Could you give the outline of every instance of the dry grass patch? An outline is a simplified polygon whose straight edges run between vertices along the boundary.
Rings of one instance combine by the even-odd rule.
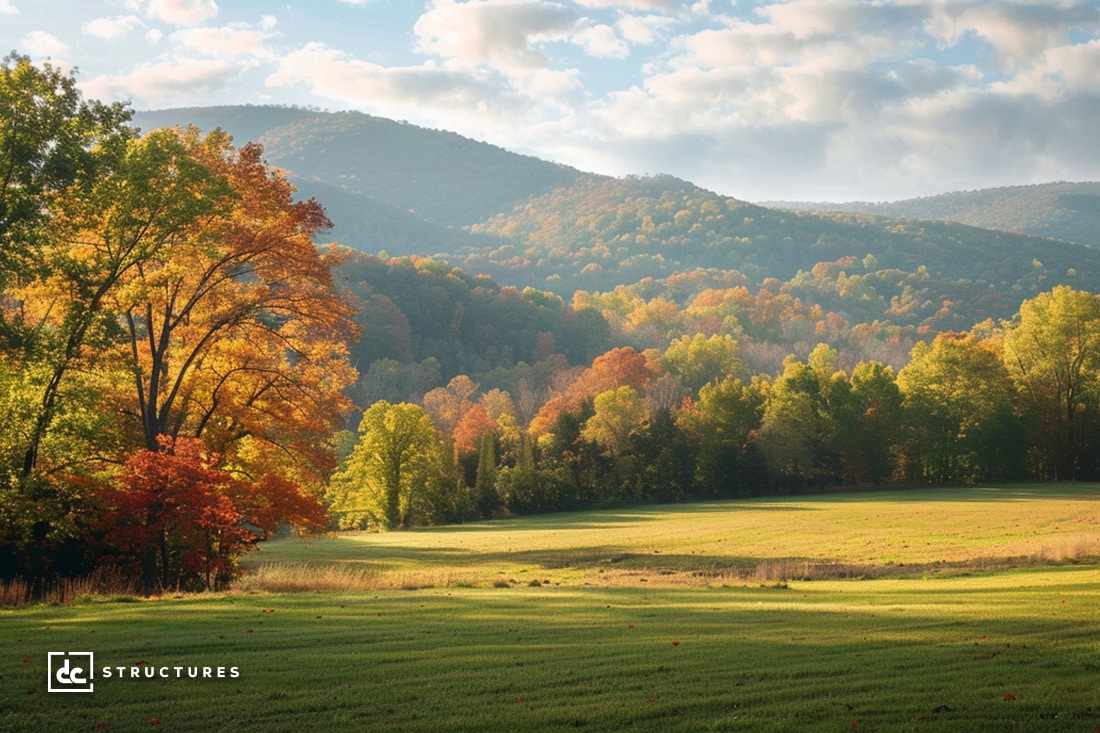
[[[111,600],[118,601],[135,599],[138,593],[137,584],[112,571],[99,570],[90,575],[77,578],[64,578],[56,580],[33,582],[20,578],[4,581],[0,580],[0,607],[9,607],[18,608],[36,604],[57,605],[77,602],[101,600]]]

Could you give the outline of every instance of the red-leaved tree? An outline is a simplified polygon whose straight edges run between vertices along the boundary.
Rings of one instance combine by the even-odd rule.
[[[261,479],[262,486],[240,481],[217,466],[218,456],[207,451],[200,440],[160,437],[160,451],[142,450],[132,455],[115,485],[102,488],[100,495],[105,505],[101,527],[103,548],[109,560],[134,577],[140,577],[146,594],[168,589],[202,590],[223,587],[234,576],[239,556],[288,519],[304,525],[322,526],[326,517],[320,502],[303,497],[292,485],[284,486],[270,476]]]

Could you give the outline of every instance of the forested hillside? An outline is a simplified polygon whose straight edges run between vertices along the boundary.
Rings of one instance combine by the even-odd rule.
[[[882,203],[860,202],[832,203],[810,202],[771,202],[766,205],[782,208],[805,210],[859,212],[884,216],[951,221],[973,226],[1065,240],[1100,247],[1100,182],[1057,182],[1051,183],[948,193],[927,197]]]
[[[1086,286],[1100,281],[1100,249],[1045,238],[1054,225],[1084,242],[1095,213],[1096,184],[1056,184],[950,195],[871,208],[905,214],[906,220],[854,212],[796,212],[760,206],[711,192],[670,176],[613,178],[586,174],[454,135],[356,113],[335,113],[276,107],[216,107],[137,113],[135,123],[143,127],[193,123],[205,129],[221,126],[239,138],[260,140],[269,161],[282,167],[304,195],[321,201],[334,225],[319,241],[335,241],[367,253],[429,257],[458,266],[470,275],[489,274],[498,284],[553,292],[568,302],[578,291],[594,295],[625,287],[647,301],[660,294],[682,310],[711,282],[736,282],[797,298],[802,306],[836,314],[849,324],[937,331],[966,328],[985,319],[1009,317],[1024,299],[1059,284]],[[912,217],[980,221],[990,229],[937,221],[916,221]],[[1041,231],[1045,237],[1024,236],[1002,230]]]
[[[535,394],[548,391],[563,368],[582,365],[606,348],[664,349],[683,335],[734,336],[752,372],[777,374],[787,353],[804,359],[819,341],[837,350],[840,365],[850,367],[871,358],[901,369],[913,345],[943,331],[963,331],[987,319],[1009,318],[1024,300],[1062,283],[1083,288],[1100,281],[1100,250],[1071,243],[944,222],[898,219],[855,212],[795,212],[756,205],[711,192],[670,176],[611,178],[586,174],[442,132],[358,114],[269,107],[220,107],[137,113],[136,124],[145,127],[191,123],[263,142],[266,158],[284,168],[303,196],[319,199],[335,226],[316,235],[319,242],[339,242],[369,256],[351,255],[342,280],[357,297],[363,337],[352,349],[361,376],[355,393],[363,406],[378,398],[413,399],[463,373],[490,387],[522,384]],[[1055,199],[1086,212],[1088,186],[1054,185],[969,193],[966,205],[973,216],[995,223],[1012,213],[1021,230],[1053,216]],[[919,200],[933,206],[905,213],[936,218],[937,206],[963,206],[957,195]]]
[[[1059,283],[1086,284],[1100,280],[1100,250],[1069,243],[947,223],[891,219],[860,214],[795,212],[766,208],[716,194],[671,177],[611,179],[586,176],[570,188],[558,190],[473,227],[475,233],[497,236],[502,245],[468,249],[462,262],[468,270],[489,272],[502,281],[536,284],[562,293],[599,290],[692,271],[737,271],[756,284],[771,279],[789,281],[798,292],[828,308],[848,313],[858,321],[884,320],[899,325],[963,328],[990,317],[1007,318],[1024,298]]]
[[[291,108],[247,106],[179,109],[136,113],[134,123],[145,130],[163,126],[195,124],[203,130],[221,127],[234,136],[236,143],[259,142],[264,146],[268,161],[285,169],[293,181],[322,182],[414,213],[439,225],[466,226],[576,179],[580,171],[511,152],[446,131],[429,130],[408,124],[355,112],[322,112]],[[330,216],[340,226],[341,212],[335,201],[330,206]]]

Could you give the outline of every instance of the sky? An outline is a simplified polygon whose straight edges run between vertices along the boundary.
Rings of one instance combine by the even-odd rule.
[[[670,174],[741,200],[881,201],[996,186],[1100,179],[1100,0],[763,0],[272,0],[0,0],[0,47],[74,70],[86,98],[129,101],[135,110],[230,104],[274,104],[352,110],[454,132],[515,151],[609,175]]]

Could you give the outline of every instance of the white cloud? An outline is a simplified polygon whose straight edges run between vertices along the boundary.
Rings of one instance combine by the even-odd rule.
[[[111,18],[96,18],[84,24],[83,29],[84,33],[101,39],[110,40],[126,34],[136,29],[143,27],[142,21],[136,15],[124,15]]]
[[[45,31],[35,30],[22,37],[21,44],[23,50],[33,57],[50,57],[64,55],[69,49],[68,45],[59,38]]]
[[[0,0],[0,15],[15,15],[19,13],[18,9],[11,3],[11,0]]]
[[[577,5],[604,10],[609,8],[635,10],[661,10],[672,11],[681,5],[674,0],[576,0]]]
[[[447,59],[449,64],[458,67],[471,67],[485,64],[513,70],[540,68],[547,65],[549,59],[538,47],[541,43],[569,38],[580,18],[575,10],[562,4],[540,0],[475,0],[460,4],[452,0],[433,0],[427,11],[417,21],[413,29],[417,38],[416,51]]]
[[[421,66],[401,67],[385,67],[350,57],[346,54],[318,43],[312,43],[283,57],[276,71],[267,78],[266,86],[281,87],[303,84],[318,96],[355,107],[385,108],[391,104],[403,109],[432,105],[443,107],[490,109],[499,93],[498,86],[468,74],[443,69],[430,62]]]
[[[431,60],[416,66],[386,67],[352,57],[322,44],[313,43],[283,57],[277,70],[265,80],[268,87],[306,86],[313,95],[352,108],[433,127],[440,127],[472,137],[515,148],[529,144],[527,138],[534,126],[561,118],[584,97],[578,71],[543,69],[528,70],[520,81],[487,69],[455,69]]]
[[[278,57],[265,45],[271,34],[267,31],[255,29],[245,25],[232,25],[221,27],[209,27],[187,28],[170,34],[169,39],[173,46],[183,51],[214,58],[251,57],[270,61]]]
[[[120,100],[133,100],[137,107],[153,108],[181,104],[194,104],[197,98],[208,98],[225,90],[247,67],[229,60],[178,58],[171,61],[141,65],[128,74],[99,76],[82,85],[86,94],[94,98]]]
[[[998,54],[1002,65],[1007,68],[1018,68],[1040,60],[1048,49],[1067,42],[1071,30],[1077,29],[1094,33],[1100,29],[1100,11],[1092,0],[1066,0],[1062,2],[1040,3],[1010,2],[984,3],[973,1],[958,1],[936,4],[928,29],[944,46],[952,46],[972,34],[990,44]]]
[[[571,40],[581,46],[589,56],[600,58],[626,58],[630,53],[629,46],[620,38],[614,29],[607,25],[601,24],[582,29],[574,34]]]
[[[214,0],[151,0],[146,10],[149,17],[167,22],[175,25],[188,26],[196,25],[216,16],[219,8]]]
[[[631,43],[643,45],[653,44],[665,36],[668,31],[673,27],[674,23],[672,19],[658,15],[644,15],[644,16],[624,14],[616,22],[616,26],[622,38]]]

